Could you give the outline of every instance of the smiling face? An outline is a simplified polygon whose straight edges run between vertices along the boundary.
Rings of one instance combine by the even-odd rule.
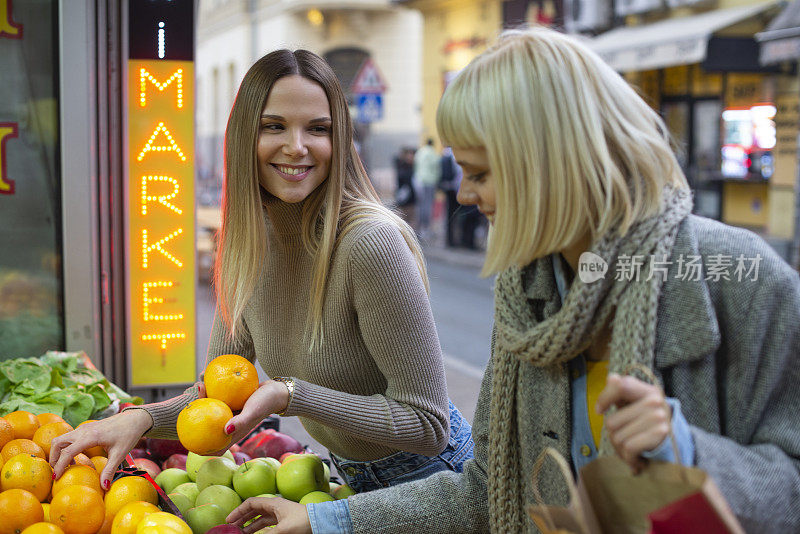
[[[287,203],[297,203],[305,199],[328,177],[332,155],[331,112],[329,102],[324,89],[316,83],[299,75],[290,75],[279,79],[273,85],[261,115],[257,146],[258,174],[260,186],[272,195]]]
[[[495,188],[494,181],[489,168],[488,157],[486,151],[483,147],[475,148],[454,148],[452,150],[456,160],[463,170],[463,177],[457,195],[458,202],[463,205],[475,205],[482,214],[486,216],[490,223],[493,223],[496,210]]]

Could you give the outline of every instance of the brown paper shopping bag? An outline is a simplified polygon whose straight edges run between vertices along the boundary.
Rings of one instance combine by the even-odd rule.
[[[605,456],[597,459],[580,470],[581,486],[603,533],[636,534],[648,534],[651,528],[650,514],[675,504],[693,495],[698,496],[702,504],[698,506],[697,498],[688,500],[685,506],[693,506],[692,517],[699,532],[703,531],[702,526],[712,521],[725,523],[728,534],[743,534],[743,530],[711,478],[701,469],[665,462],[651,461],[637,474],[622,460],[616,456]]]
[[[572,473],[566,461],[559,452],[552,448],[548,447],[540,454],[535,463],[532,479],[532,487],[537,504],[528,507],[527,512],[542,534],[602,534],[589,504],[581,494],[573,479]],[[570,502],[566,508],[546,505],[540,496],[538,477],[544,462],[549,458],[553,459],[561,471],[570,493]]]
[[[529,507],[528,514],[544,534],[568,532],[572,534],[670,534],[680,532],[713,532],[717,534],[744,534],[744,531],[711,477],[701,469],[668,462],[648,461],[638,473],[616,455],[600,457],[580,469],[577,487],[573,481],[569,465],[557,451],[549,449],[541,453],[534,467],[534,492],[538,505]],[[559,465],[570,490],[571,499],[568,508],[546,506],[541,500],[538,489],[538,473],[546,457],[554,458]],[[650,369],[637,365],[634,370],[642,371],[653,383],[658,382]],[[670,428],[670,437],[675,459],[680,458],[675,438]],[[669,530],[670,525],[679,526],[678,530]]]

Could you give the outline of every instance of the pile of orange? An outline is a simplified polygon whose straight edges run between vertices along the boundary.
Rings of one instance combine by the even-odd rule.
[[[108,460],[103,449],[84,451],[95,453],[91,459],[84,453],[79,454],[56,482],[52,480],[52,469],[46,459],[53,439],[72,430],[71,426],[56,414],[34,415],[28,412],[17,411],[0,418],[0,534],[136,534],[138,526],[147,519],[156,532],[174,532],[178,534],[193,534],[185,522],[175,516],[162,512],[157,508],[158,496],[156,490],[146,479],[139,477],[124,477],[113,482],[108,492],[104,492],[100,483],[100,473]]]
[[[247,400],[259,387],[256,367],[248,360],[239,355],[227,354],[214,358],[207,366],[204,372],[204,382],[207,398],[197,399],[184,408],[179,415],[177,423],[177,431],[180,442],[190,451],[202,455],[207,455],[225,448],[230,444],[230,438],[224,430],[226,424],[233,416],[233,411],[241,410]]]

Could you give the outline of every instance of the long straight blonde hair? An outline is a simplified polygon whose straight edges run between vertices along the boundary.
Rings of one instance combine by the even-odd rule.
[[[664,186],[683,188],[688,185],[670,146],[669,132],[661,119],[622,78],[590,50],[571,37],[543,28],[505,31],[491,48],[473,60],[446,89],[437,112],[437,128],[444,143],[459,148],[485,147],[496,192],[496,210],[483,272],[486,276],[514,265],[523,267],[535,259],[564,249],[589,234],[593,242],[611,230],[625,236],[631,225],[659,212]]]
[[[311,351],[323,341],[322,320],[325,293],[332,255],[342,236],[359,224],[372,220],[390,221],[397,226],[413,254],[427,291],[428,281],[423,256],[414,232],[400,217],[382,204],[365,171],[353,143],[353,129],[346,100],[335,74],[323,59],[307,50],[284,50],[270,53],[258,60],[244,76],[229,117],[225,135],[225,172],[222,206],[222,220],[214,269],[214,278],[219,314],[231,336],[235,337],[241,332],[243,311],[255,288],[268,250],[263,199],[268,194],[259,184],[256,151],[261,113],[274,83],[284,76],[301,75],[322,87],[328,99],[332,116],[332,153],[329,177],[307,197],[303,205],[301,230],[304,246],[313,257],[309,306],[305,334]]]

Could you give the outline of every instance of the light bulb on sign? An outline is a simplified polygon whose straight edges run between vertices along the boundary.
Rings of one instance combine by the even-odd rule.
[[[183,108],[183,69],[179,68],[168,78],[166,82],[161,83],[151,74],[144,68],[139,68],[139,81],[140,92],[139,99],[140,107],[146,107],[146,82],[149,81],[162,93],[174,80],[176,83],[176,104],[178,108]]]
[[[165,237],[153,244],[148,246],[148,233],[147,229],[142,229],[142,269],[148,269],[149,254],[152,250],[156,250],[162,254],[180,268],[184,264],[162,247],[162,246],[183,232],[182,228],[177,229]]]
[[[165,56],[165,23],[161,20],[158,25],[159,28],[158,33],[158,55],[159,59],[163,59]]]
[[[179,183],[174,178],[167,176],[157,176],[150,175],[142,177],[141,196],[142,209],[141,211],[142,215],[147,215],[147,201],[155,201],[171,210],[177,214],[182,214],[182,210],[169,201],[173,199],[178,195],[180,188]],[[173,192],[168,195],[147,195],[147,183],[150,181],[159,181],[171,183],[173,186]]]
[[[159,122],[156,128],[137,157],[137,161],[142,161],[144,158],[147,152],[154,151],[160,152],[163,151],[175,151],[181,160],[181,161],[185,161],[186,157],[180,148],[174,140],[171,133],[166,127],[163,122]],[[163,145],[154,146],[153,143],[158,134],[163,132],[169,142],[169,146]]]

